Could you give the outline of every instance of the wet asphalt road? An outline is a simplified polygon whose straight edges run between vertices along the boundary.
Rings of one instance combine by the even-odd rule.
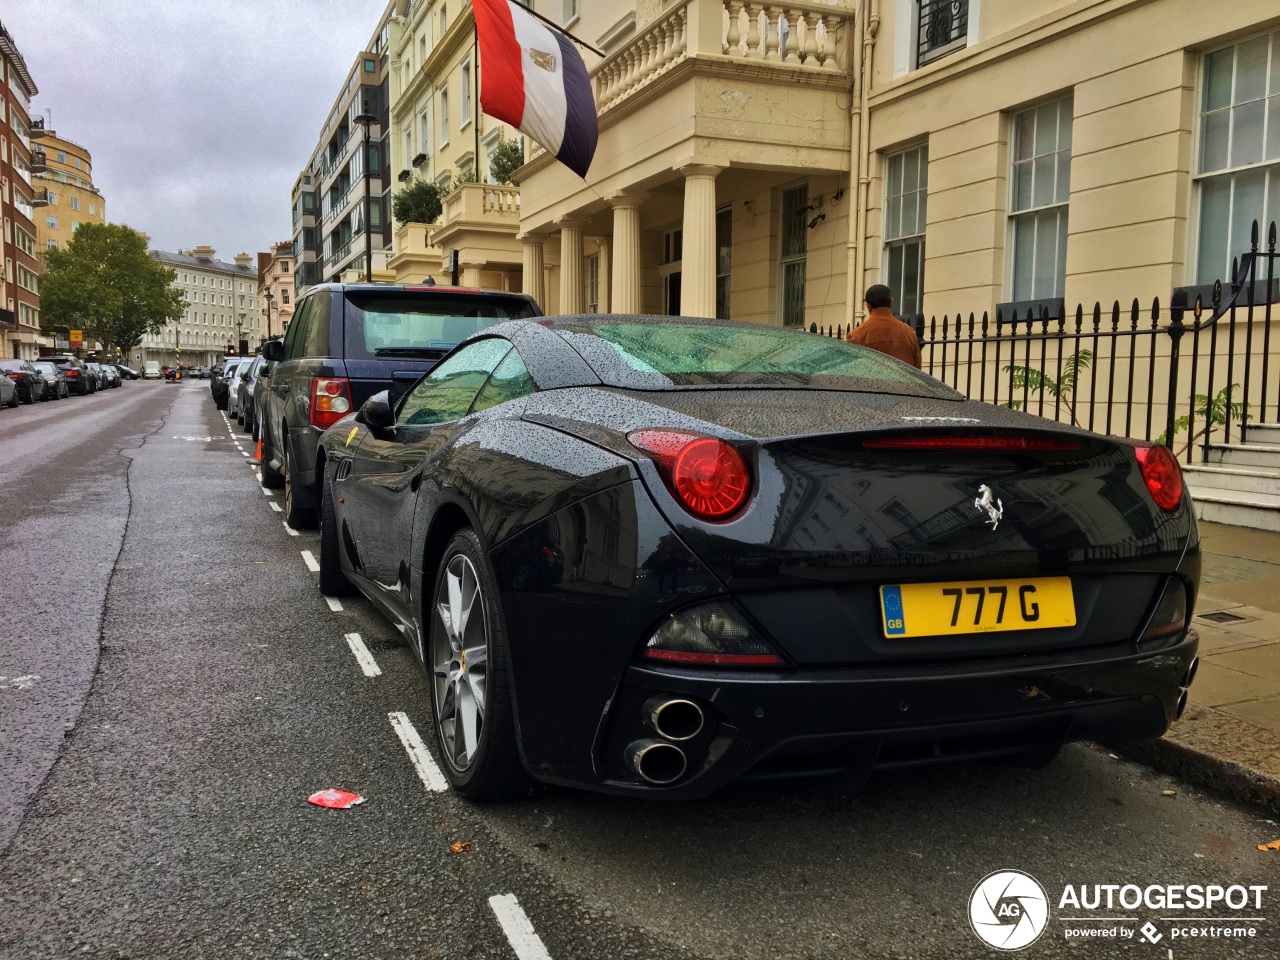
[[[552,958],[953,958],[996,956],[968,928],[968,901],[975,884],[993,870],[1016,867],[1036,877],[1054,900],[1047,932],[1020,957],[1158,957],[1280,957],[1280,860],[1254,847],[1280,835],[1274,823],[1088,747],[1070,747],[1048,771],[971,766],[880,776],[858,797],[821,783],[739,787],[692,805],[651,804],[552,790],[522,803],[476,807],[423,786],[389,719],[402,712],[430,742],[430,712],[420,670],[391,627],[361,600],[346,600],[336,613],[319,594],[300,553],[319,549],[314,533],[289,534],[236,446],[204,383],[134,383],[105,394],[0,414],[0,678],[0,958],[370,957],[523,958],[506,938],[488,898],[513,893]],[[1068,942],[1057,896],[1067,884],[1269,884],[1254,939],[1174,941],[1168,910],[1110,911],[1157,923],[1162,941]],[[324,811],[303,801],[325,786],[355,790],[368,799],[350,811]],[[365,677],[343,636],[361,634],[383,673]]]

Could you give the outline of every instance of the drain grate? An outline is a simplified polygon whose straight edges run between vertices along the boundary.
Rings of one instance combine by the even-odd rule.
[[[1198,615],[1198,619],[1206,620],[1217,623],[1228,623],[1245,621],[1247,618],[1223,611]]]

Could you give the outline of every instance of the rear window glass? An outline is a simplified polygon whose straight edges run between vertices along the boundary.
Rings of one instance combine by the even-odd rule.
[[[597,324],[587,337],[576,331],[563,334],[594,367],[603,382],[622,387],[656,389],[687,386],[745,386],[838,389],[945,396],[954,394],[947,386],[878,352],[824,336],[767,327],[749,328],[738,325],[672,324]]]
[[[440,294],[409,291],[401,293],[352,293],[348,295],[345,316],[346,359],[438,359],[467,337],[489,326],[509,320],[537,316],[532,304],[525,298],[495,295]]]

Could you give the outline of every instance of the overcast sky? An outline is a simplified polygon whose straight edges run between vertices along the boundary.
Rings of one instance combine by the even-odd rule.
[[[53,130],[90,150],[94,183],[104,195],[109,222],[126,224],[150,235],[152,248],[174,251],[208,243],[228,263],[239,252],[267,251],[272,243],[292,239],[290,190],[318,141],[323,123],[356,56],[370,40],[386,0],[2,0],[0,18],[23,57],[39,91],[32,104],[33,118],[50,110]]]

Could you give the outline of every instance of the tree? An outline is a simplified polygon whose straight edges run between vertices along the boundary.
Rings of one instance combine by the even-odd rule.
[[[437,221],[442,211],[442,189],[432,180],[416,180],[393,195],[392,207],[393,218],[400,224],[411,223],[433,223]]]
[[[1082,348],[1064,360],[1060,379],[1055,380],[1037,369],[1021,365],[1007,365],[1002,368],[1011,374],[1011,387],[1015,390],[1024,386],[1033,391],[1046,391],[1063,402],[1074,425],[1079,426],[1074,406],[1073,396],[1080,372],[1090,367],[1093,357],[1092,351]],[[1007,405],[1018,410],[1022,401],[1010,400]]]
[[[514,177],[515,173],[524,163],[523,146],[519,140],[511,139],[500,142],[493,155],[490,166],[490,170],[492,181],[497,184],[509,184],[513,186],[519,186],[518,182]]]
[[[1246,422],[1243,403],[1231,401],[1232,392],[1240,389],[1239,384],[1232,384],[1223,388],[1212,400],[1206,395],[1195,395],[1193,407],[1195,422],[1199,425],[1199,429],[1187,439],[1185,444],[1174,455],[1180,458],[1200,438],[1204,436],[1213,426],[1225,426],[1228,416],[1238,423]],[[1173,426],[1174,435],[1186,430],[1192,421],[1192,415],[1184,415],[1175,420]],[[1162,433],[1155,441],[1171,447],[1171,438]]]
[[[172,286],[177,274],[148,255],[145,236],[121,224],[82,223],[65,249],[48,250],[40,283],[42,329],[48,334],[60,326],[85,330],[86,335],[127,352],[135,348],[146,334],[157,333],[181,318],[187,305],[179,289]]]

